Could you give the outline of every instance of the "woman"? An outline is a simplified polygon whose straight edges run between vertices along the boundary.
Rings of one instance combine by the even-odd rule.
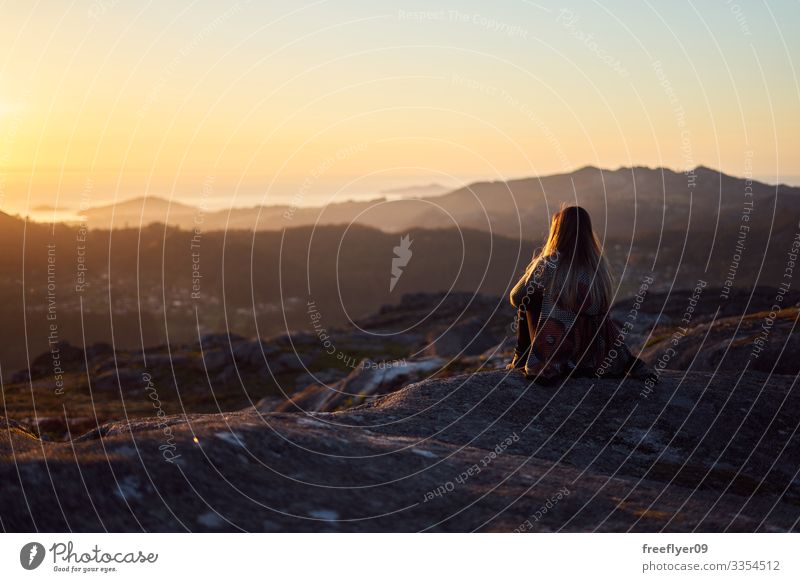
[[[612,283],[607,265],[587,211],[577,205],[564,208],[553,216],[546,244],[534,257],[510,294],[511,304],[517,308],[517,345],[510,369],[522,368],[527,377],[547,386],[568,375],[602,377],[620,377],[627,374],[638,378],[656,380],[655,375],[642,361],[632,355],[624,343],[624,337],[608,316]]]

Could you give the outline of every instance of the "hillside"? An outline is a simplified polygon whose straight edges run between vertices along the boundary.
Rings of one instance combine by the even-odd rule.
[[[72,443],[43,443],[11,425],[0,436],[0,477],[4,484],[0,515],[5,531],[515,531],[796,531],[800,517],[800,448],[797,435],[798,395],[793,378],[752,374],[740,379],[731,374],[667,373],[656,391],[643,399],[640,382],[572,380],[556,390],[531,386],[519,375],[499,371],[420,382],[362,407],[334,414],[257,413],[253,408],[224,414],[176,416],[110,423]]]
[[[167,414],[216,412],[241,408],[257,402],[262,409],[277,407],[295,411],[292,399],[303,399],[303,409],[331,410],[391,391],[411,381],[430,376],[448,376],[485,365],[481,354],[504,342],[514,313],[501,297],[452,292],[448,294],[406,294],[398,305],[388,305],[352,326],[330,327],[324,319],[315,319],[318,328],[252,339],[228,333],[204,334],[194,341],[129,349],[100,342],[84,347],[63,342],[57,346],[61,373],[58,385],[54,376],[52,355],[49,350],[33,358],[30,367],[10,373],[3,387],[4,415],[24,424],[31,431],[49,440],[61,440],[90,430],[107,421],[151,415],[154,405],[147,395],[157,391],[159,406]],[[340,403],[324,397],[317,386],[334,386],[348,384],[336,394],[345,395]],[[310,402],[312,392],[327,402],[315,405]]]
[[[689,292],[647,294],[627,342],[660,370],[661,383],[649,388],[640,381],[570,379],[558,387],[541,388],[504,369],[513,346],[512,311],[504,297],[464,293],[410,294],[351,325],[253,339],[229,334],[206,334],[195,342],[126,350],[103,344],[82,347],[59,345],[64,389],[55,386],[49,351],[3,384],[4,428],[0,437],[0,474],[7,492],[0,501],[0,523],[9,531],[55,530],[196,531],[232,530],[275,531],[510,531],[518,529],[537,531],[781,531],[797,529],[800,510],[796,341],[800,294],[786,294],[787,313],[777,317],[755,366],[742,367],[754,351],[753,327],[763,323],[775,289],[759,288],[720,300],[719,289],[709,289],[695,304],[694,320],[675,342],[670,341],[693,295]],[[627,299],[616,304],[611,316],[622,324],[631,308]]]
[[[675,332],[680,333],[681,350],[670,363],[673,368],[712,371],[719,369],[742,373],[748,370],[770,373],[790,375],[800,374],[800,361],[797,356],[800,352],[800,306],[788,304],[785,309],[773,312],[767,310],[740,317],[723,317],[696,325],[685,332],[667,328],[659,331],[648,343],[643,353],[643,359],[655,363],[671,344]],[[780,337],[783,341],[770,341],[771,336]]]
[[[8,334],[25,340],[0,344],[0,364],[5,375],[26,366],[48,346],[50,331],[48,285],[52,275],[59,340],[84,345],[105,342],[122,349],[196,341],[199,335],[226,329],[243,336],[271,336],[289,330],[311,330],[307,302],[314,301],[328,328],[369,314],[386,304],[399,302],[404,293],[462,291],[503,294],[532,252],[532,242],[518,241],[473,230],[410,230],[413,255],[394,288],[390,289],[392,257],[399,236],[361,226],[299,227],[280,232],[204,231],[193,249],[192,233],[154,225],[138,230],[90,231],[83,241],[79,230],[58,224],[53,232],[48,225],[27,224],[9,217],[10,227],[0,233],[4,251],[0,258],[0,314]],[[84,283],[78,289],[79,252]],[[54,269],[48,272],[51,257]]]
[[[782,222],[784,212],[800,212],[800,188],[769,184],[732,176],[701,166],[687,172],[676,172],[667,168],[623,167],[613,170],[588,166],[572,172],[504,181],[476,182],[447,193],[424,194],[424,190],[414,197],[390,200],[380,197],[368,202],[333,202],[323,207],[294,207],[290,205],[268,205],[212,211],[153,197],[126,200],[115,205],[91,208],[86,212],[90,228],[103,229],[144,225],[157,222],[192,230],[200,223],[205,230],[245,229],[250,230],[279,230],[291,227],[356,223],[391,232],[402,232],[418,227],[434,229],[457,227],[487,231],[517,239],[538,238],[545,233],[549,215],[563,203],[578,203],[589,210],[600,233],[606,238],[628,241],[636,237],[674,231],[698,230],[713,233],[739,224],[744,202],[752,202],[754,220],[767,225],[774,219]]]
[[[514,342],[513,311],[505,297],[452,292],[406,294],[399,303],[388,305],[350,325],[330,326],[317,305],[309,315],[312,324],[308,329],[257,338],[227,333],[202,334],[193,341],[131,349],[100,342],[83,347],[62,342],[56,346],[61,372],[57,382],[50,350],[37,355],[29,367],[9,374],[3,388],[4,415],[45,439],[63,440],[119,418],[148,417],[154,405],[148,396],[155,392],[164,414],[191,414],[234,410],[253,405],[263,412],[330,412],[356,406],[416,381],[503,368],[510,359]],[[763,335],[776,290],[758,287],[750,292],[738,291],[721,300],[718,289],[709,289],[695,302],[691,292],[649,293],[638,304],[637,316],[624,341],[655,369],[739,373],[745,370],[790,375],[800,373],[794,347],[799,339],[800,292],[785,295],[785,310],[776,315],[768,333]],[[632,299],[621,299],[610,311],[620,330],[628,323]],[[681,320],[693,300],[693,316],[688,325]],[[763,338],[758,353],[754,341]]]
[[[0,245],[0,315],[10,336],[25,339],[0,345],[0,365],[3,377],[25,366],[49,345],[48,286],[53,281],[59,340],[88,345],[104,341],[122,349],[195,341],[198,335],[225,329],[242,336],[269,336],[289,330],[311,330],[306,303],[313,300],[329,328],[363,317],[386,304],[397,304],[404,293],[459,291],[501,295],[515,282],[544,233],[550,212],[562,201],[577,201],[591,210],[618,285],[617,298],[633,297],[643,280],[652,276],[651,290],[670,291],[691,289],[701,278],[712,288],[730,284],[735,293],[758,285],[775,286],[783,282],[789,252],[799,232],[800,189],[752,182],[752,211],[742,235],[746,182],[700,166],[690,177],[664,169],[626,168],[611,171],[588,167],[571,173],[503,182],[483,182],[443,195],[417,200],[408,199],[375,205],[357,202],[293,209],[289,219],[283,216],[289,207],[266,207],[212,213],[154,198],[128,201],[90,213],[89,230],[62,224],[36,224],[0,213]],[[401,235],[410,237],[413,254],[395,287],[390,287],[392,260]],[[180,227],[146,223],[168,215],[170,222],[183,216],[192,219]],[[98,228],[113,211],[114,230]]]
[[[82,214],[87,224],[92,228],[98,228],[105,229],[136,228],[154,223],[173,225],[180,225],[187,229],[192,229],[202,223],[203,212],[200,208],[156,196],[149,196],[118,201],[114,203],[85,209]]]

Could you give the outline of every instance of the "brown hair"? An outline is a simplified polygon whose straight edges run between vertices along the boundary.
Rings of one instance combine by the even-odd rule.
[[[547,240],[543,248],[535,254],[523,277],[527,282],[542,262],[552,260],[553,255],[558,258],[554,276],[550,281],[549,290],[558,303],[575,311],[581,307],[581,299],[578,292],[579,279],[582,275],[588,287],[591,304],[604,309],[608,309],[612,292],[612,282],[608,266],[603,256],[602,247],[592,227],[590,216],[586,210],[578,206],[566,206],[553,215]]]

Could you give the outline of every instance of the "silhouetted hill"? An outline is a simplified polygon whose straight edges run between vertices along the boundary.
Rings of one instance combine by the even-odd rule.
[[[386,194],[400,196],[406,196],[423,197],[436,196],[448,192],[450,189],[438,183],[432,183],[424,185],[414,185],[406,187],[392,188],[382,190],[381,193]]]
[[[126,348],[192,341],[200,334],[226,330],[245,336],[272,334],[309,327],[308,301],[313,301],[326,327],[337,326],[396,302],[404,293],[458,291],[503,295],[518,276],[545,232],[549,215],[562,201],[578,202],[591,210],[619,285],[616,299],[633,296],[644,280],[652,280],[649,291],[690,289],[703,280],[709,288],[730,285],[733,290],[782,284],[798,231],[800,189],[745,181],[700,166],[689,175],[661,169],[627,168],[611,171],[589,167],[567,174],[508,181],[479,183],[435,198],[374,203],[353,202],[317,208],[266,207],[197,215],[198,209],[172,204],[169,217],[192,217],[192,229],[152,224],[138,228],[141,212],[153,219],[170,204],[165,200],[129,201],[114,208],[114,224],[130,224],[132,228],[82,230],[76,226],[27,223],[7,215],[0,216],[0,314],[10,335],[23,339],[0,346],[3,375],[29,365],[32,358],[47,348],[51,339],[49,311],[55,310],[58,340],[86,346],[99,341]],[[389,286],[393,256],[402,234],[412,239],[412,256],[393,291]]]
[[[410,292],[469,291],[503,294],[529,258],[533,245],[473,230],[409,230],[413,255],[391,291],[392,260],[399,236],[358,225],[291,228],[281,232],[211,231],[196,237],[195,233],[154,224],[140,229],[82,232],[78,227],[29,223],[7,217],[8,227],[0,233],[4,251],[0,258],[0,314],[8,334],[21,340],[0,345],[0,361],[4,375],[26,366],[54,340],[83,345],[105,342],[124,348],[193,341],[201,334],[227,329],[244,336],[267,335],[310,327],[309,302],[313,302],[326,328],[364,316]]]
[[[488,231],[510,237],[527,239],[542,236],[546,231],[549,216],[563,203],[578,203],[590,211],[597,229],[604,238],[627,241],[638,237],[691,230],[723,234],[732,226],[738,229],[745,202],[752,202],[753,224],[760,228],[777,219],[781,228],[786,215],[797,216],[800,211],[800,188],[776,185],[730,176],[703,166],[687,172],[677,172],[663,168],[629,167],[610,171],[588,166],[569,173],[503,181],[477,182],[443,195],[388,201],[382,198],[367,202],[334,203],[320,208],[295,208],[289,205],[266,206],[207,212],[153,198],[126,201],[115,208],[108,206],[88,211],[91,228],[109,228],[113,212],[114,226],[138,225],[144,206],[145,224],[154,221],[192,229],[198,216],[207,230],[231,228],[273,230],[315,224],[349,224],[353,222],[392,232],[399,232],[418,227],[436,229],[456,226]]]
[[[546,235],[550,215],[563,203],[578,203],[589,210],[616,272],[635,278],[652,269],[659,277],[659,284],[665,287],[687,287],[701,277],[718,286],[728,277],[733,286],[776,285],[781,282],[787,251],[800,230],[800,188],[772,184],[732,176],[701,166],[684,173],[662,168],[631,167],[610,171],[588,166],[570,173],[494,182],[478,182],[443,195],[428,198],[336,203],[320,208],[294,208],[290,206],[270,206],[201,213],[203,229],[240,229],[277,231],[311,225],[342,225],[357,224],[400,234],[420,228],[434,230],[457,228],[482,231],[515,239],[537,243]],[[170,210],[169,223],[187,229],[195,228],[195,214],[184,220]],[[131,205],[136,215],[128,218],[117,209],[114,224],[138,224],[139,205]],[[106,219],[94,218],[89,227],[107,226],[111,208],[105,208]],[[167,208],[161,200],[150,217]],[[623,284],[623,291],[629,292],[632,285]]]
[[[117,228],[136,228],[154,223],[174,225],[179,225],[185,228],[194,228],[196,219],[202,219],[202,210],[193,206],[155,196],[128,199],[105,205],[88,208],[82,213],[90,227],[107,229],[112,227]]]

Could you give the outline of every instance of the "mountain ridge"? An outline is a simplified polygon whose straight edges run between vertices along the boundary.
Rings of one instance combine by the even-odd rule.
[[[572,171],[530,177],[477,181],[452,190],[433,195],[389,201],[385,196],[377,195],[373,200],[336,202],[323,206],[297,207],[289,203],[256,205],[213,210],[157,196],[140,196],[109,204],[89,208],[84,212],[90,228],[104,229],[155,222],[190,229],[202,223],[204,230],[236,228],[255,230],[276,230],[301,224],[341,224],[357,220],[367,225],[391,231],[403,230],[421,221],[430,228],[448,226],[448,218],[438,215],[425,205],[445,210],[457,225],[465,225],[518,237],[520,231],[505,219],[493,229],[492,220],[482,221],[459,215],[459,207],[472,198],[492,202],[490,211],[508,215],[509,210],[524,203],[533,193],[534,199],[551,197],[550,212],[561,203],[570,201],[572,187],[577,187],[576,193],[589,198],[576,201],[592,207],[592,197],[613,196],[618,190],[639,192],[638,201],[649,205],[650,190],[657,192],[663,189],[657,177],[674,191],[676,180],[694,173],[705,181],[718,182],[720,188],[742,190],[746,178],[733,176],[700,164],[688,172],[662,167],[630,166],[608,169],[587,165]],[[785,192],[800,199],[800,188],[752,180],[753,190],[760,196],[770,192]],[[637,172],[646,185],[637,188]],[[506,188],[512,197],[504,196],[498,189]],[[417,200],[424,205],[414,208],[409,203]],[[519,214],[526,217],[530,214],[523,206]],[[593,208],[596,213],[604,212],[602,208]],[[671,192],[663,191],[664,196],[669,197]]]

